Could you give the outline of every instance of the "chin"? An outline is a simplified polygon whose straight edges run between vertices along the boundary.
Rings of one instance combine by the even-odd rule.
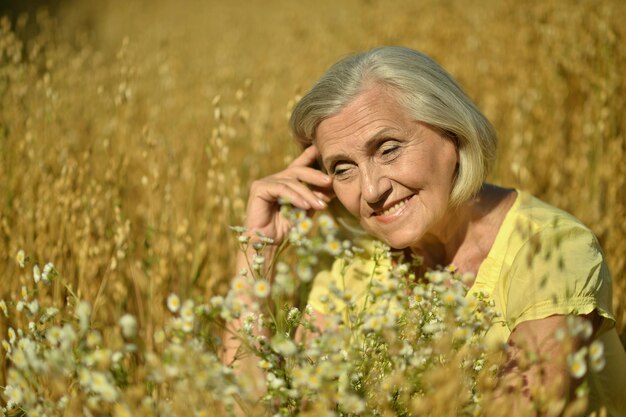
[[[415,246],[416,242],[415,236],[383,236],[379,234],[372,233],[373,236],[382,241],[392,248],[392,249],[401,250],[414,246]]]

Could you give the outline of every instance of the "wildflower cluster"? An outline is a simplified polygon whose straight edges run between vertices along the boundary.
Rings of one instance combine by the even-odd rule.
[[[441,388],[430,384],[431,373],[436,369],[460,368],[465,376],[455,382],[453,407],[471,414],[479,405],[475,378],[482,372],[493,376],[495,369],[485,370],[486,352],[480,342],[480,336],[487,330],[495,315],[492,305],[481,295],[466,298],[469,277],[461,275],[452,268],[430,272],[421,280],[413,272],[420,260],[405,261],[384,245],[376,243],[369,262],[373,265],[365,295],[357,295],[352,287],[333,285],[322,299],[327,311],[323,318],[301,299],[296,299],[290,306],[276,302],[274,310],[260,310],[267,293],[258,291],[257,284],[269,282],[269,278],[259,277],[253,280],[247,270],[232,281],[231,294],[252,287],[256,302],[247,305],[240,334],[242,348],[256,359],[256,365],[264,376],[264,405],[279,415],[291,415],[298,412],[307,415],[374,415],[386,412],[411,413],[425,404],[418,400]],[[320,257],[329,256],[342,264],[341,270],[346,273],[351,263],[364,262],[363,250],[349,241],[340,241],[338,229],[332,218],[323,214],[314,222],[301,211],[284,205],[281,213],[293,223],[288,243],[296,249],[293,269],[283,261],[276,261],[272,297],[275,302],[283,295],[307,295],[308,286]],[[247,230],[237,229],[241,240]],[[251,265],[253,270],[259,254],[255,254]],[[319,231],[315,236],[310,235],[313,229]]]
[[[216,314],[224,313],[227,305],[231,315],[238,315],[233,305],[213,297],[210,304],[196,304],[190,299],[181,303],[178,295],[172,294],[165,300],[173,316],[164,329],[157,330],[152,338],[156,349],[147,349],[140,339],[140,323],[133,314],[124,314],[117,321],[116,337],[110,335],[107,346],[102,333],[111,329],[98,330],[93,324],[93,306],[87,301],[79,299],[49,262],[44,268],[45,280],[38,276],[36,265],[32,288],[23,287],[21,299],[16,302],[0,301],[3,316],[18,323],[25,320],[28,324],[22,328],[9,327],[2,345],[10,364],[6,384],[0,393],[4,402],[0,415],[56,416],[67,415],[104,416],[132,416],[183,415],[182,400],[190,392],[198,392],[196,410],[208,410],[219,404],[226,411],[233,408],[234,396],[240,390],[232,375],[232,370],[222,364],[216,353],[216,335],[205,325],[216,320]],[[51,284],[57,279],[69,294],[67,306],[62,309],[52,306],[39,306],[36,298],[43,283]],[[131,374],[143,374],[142,381],[131,381]],[[21,250],[17,261],[29,262]]]
[[[86,301],[79,300],[73,293],[71,287],[65,287],[71,296],[65,312],[54,306],[40,306],[36,297],[39,293],[41,284],[49,284],[60,276],[51,263],[46,263],[42,273],[36,263],[33,269],[33,288],[22,287],[22,299],[12,303],[1,302],[3,312],[7,318],[25,320],[28,324],[23,328],[8,328],[8,340],[3,340],[3,346],[10,363],[7,384],[4,389],[6,404],[4,411],[9,413],[21,411],[33,416],[62,414],[73,399],[64,388],[69,385],[79,387],[85,415],[91,415],[93,410],[112,408],[120,396],[119,385],[122,381],[116,373],[127,350],[132,350],[132,346],[124,346],[119,351],[102,346],[102,334],[91,326],[92,306]],[[25,260],[21,250],[17,257],[20,267]]]
[[[449,267],[418,274],[420,258],[409,259],[376,241],[367,249],[341,238],[333,219],[322,214],[314,221],[301,211],[285,206],[282,211],[294,225],[287,241],[271,253],[265,250],[275,242],[262,236],[251,237],[245,228],[233,227],[241,247],[249,256],[248,267],[238,271],[227,294],[204,300],[181,297],[173,292],[163,301],[171,315],[168,321],[146,338],[140,317],[126,313],[117,320],[116,337],[102,337],[109,329],[99,329],[94,324],[92,303],[78,298],[51,264],[41,272],[34,270],[32,289],[24,287],[20,301],[0,302],[4,318],[25,317],[28,324],[22,328],[9,327],[3,345],[10,363],[7,383],[2,392],[5,415],[62,415],[69,412],[90,416],[111,416],[208,415],[209,410],[220,415],[249,415],[302,416],[453,415],[464,416],[495,415],[486,407],[499,375],[498,349],[487,348],[483,339],[493,323],[499,320],[492,300],[479,292],[469,292],[473,278]],[[323,315],[307,303],[313,275],[325,256],[340,264],[341,275],[358,263],[370,267],[363,295],[339,279],[317,300],[325,310]],[[572,375],[577,379],[604,366],[603,347],[598,341],[570,354],[567,360]],[[38,287],[57,280],[70,293],[66,309],[36,304]],[[572,318],[557,336],[558,341],[574,336],[589,339],[592,330],[587,322]],[[225,340],[236,340],[241,348],[228,364],[222,358]],[[17,258],[25,264],[30,261],[22,251]],[[586,393],[584,387],[577,394],[582,398]]]
[[[567,357],[567,362],[571,375],[575,378],[579,379],[583,377],[587,374],[588,368],[595,372],[601,371],[605,367],[604,348],[602,342],[595,340],[588,345],[584,345],[576,351],[570,353]],[[568,336],[573,337],[578,337],[587,342],[591,338],[593,331],[592,324],[588,321],[574,316],[570,316],[567,321],[568,329],[559,333],[558,337],[562,340]]]

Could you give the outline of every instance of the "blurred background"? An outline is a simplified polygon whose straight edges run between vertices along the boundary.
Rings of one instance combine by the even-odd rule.
[[[0,299],[18,300],[22,285],[32,286],[32,265],[51,261],[78,294],[95,305],[94,326],[107,330],[124,311],[137,315],[147,345],[165,318],[165,299],[170,292],[202,298],[225,292],[232,274],[236,247],[229,225],[241,224],[249,182],[281,168],[299,152],[287,129],[287,116],[295,101],[333,62],[350,53],[382,45],[404,45],[430,54],[456,77],[499,131],[499,159],[490,180],[503,185],[519,187],[577,216],[595,232],[605,250],[614,279],[614,305],[622,340],[626,340],[624,303],[626,292],[626,144],[625,131],[626,3],[619,1],[564,0],[543,2],[486,0],[403,1],[363,0],[300,2],[281,0],[248,1],[82,0],[33,1],[3,0],[0,7],[0,182]],[[56,284],[39,292],[42,305],[64,302],[68,289]],[[31,258],[28,267],[20,270],[14,258],[20,248]],[[1,317],[0,334],[18,319]]]

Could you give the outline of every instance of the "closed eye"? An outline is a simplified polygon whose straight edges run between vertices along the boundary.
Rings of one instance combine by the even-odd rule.
[[[382,150],[382,155],[388,155],[393,153],[399,149],[399,146],[395,145],[396,146],[389,147]]]
[[[344,162],[340,162],[335,164],[332,168],[332,172],[334,176],[340,177],[346,175],[350,170],[353,166],[353,164],[348,163]]]
[[[387,158],[391,156],[397,152],[400,148],[400,146],[396,140],[392,139],[388,139],[383,142],[379,148],[380,155]]]

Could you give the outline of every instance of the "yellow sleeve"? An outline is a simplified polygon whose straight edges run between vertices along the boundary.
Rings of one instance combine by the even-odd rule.
[[[527,239],[513,259],[504,280],[506,299],[504,304],[508,327],[512,330],[520,322],[545,318],[552,315],[576,314],[581,315],[591,313],[594,309],[604,318],[601,333],[614,326],[615,322],[612,312],[611,278],[601,249],[594,235],[582,225],[567,223],[566,224],[545,226]]]

